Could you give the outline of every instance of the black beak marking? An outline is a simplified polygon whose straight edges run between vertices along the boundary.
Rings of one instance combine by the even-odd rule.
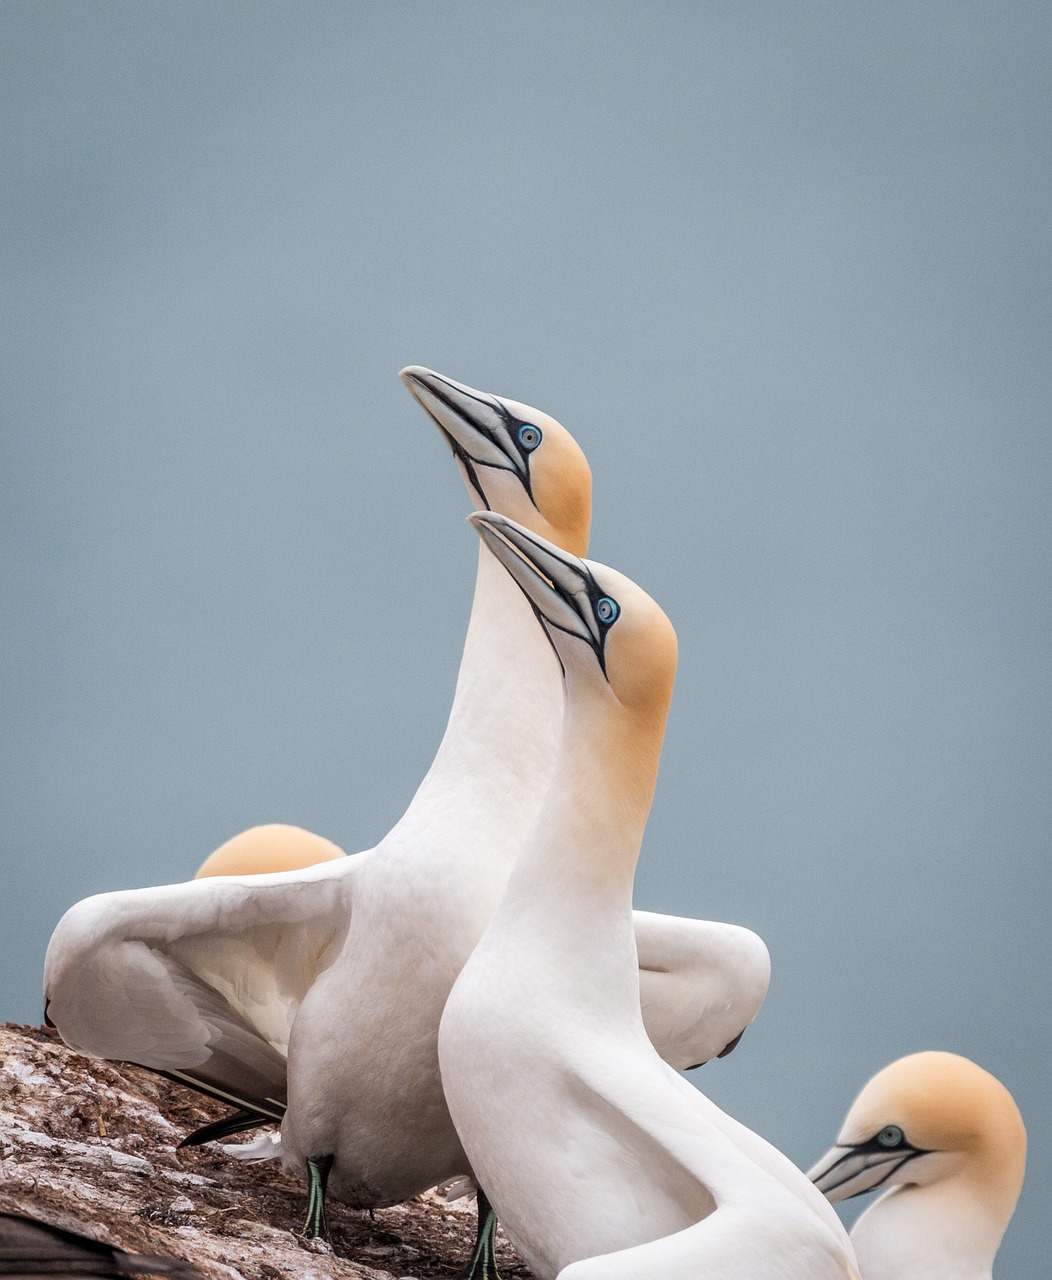
[[[879,1145],[875,1138],[851,1147],[822,1175],[821,1182],[845,1162],[860,1155],[881,1154],[888,1158],[878,1164],[888,1164],[887,1172],[876,1182],[844,1199],[848,1199],[879,1189],[900,1169],[911,1160],[921,1155],[930,1154],[929,1150],[914,1147],[908,1142],[897,1148],[886,1148]],[[860,1171],[855,1171],[829,1186],[821,1188],[824,1194],[834,1191],[860,1176]],[[873,1168],[872,1163],[865,1168]]]
[[[450,434],[440,421],[424,406],[425,410],[446,437],[454,454],[464,466],[472,486],[488,511],[493,509],[479,479],[477,468],[505,469],[516,475],[536,510],[528,462],[511,454],[483,427],[466,416],[461,408],[437,386],[410,375],[411,379],[441,402],[451,413],[466,423],[473,430],[488,436],[493,444],[507,458],[510,465],[506,468],[474,458]],[[506,408],[499,399],[474,392],[467,388],[457,387],[458,392],[499,415],[507,426],[513,421]],[[435,379],[449,385],[439,374],[432,374]]]

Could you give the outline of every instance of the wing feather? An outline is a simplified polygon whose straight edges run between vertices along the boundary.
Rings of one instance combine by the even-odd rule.
[[[260,1114],[280,1119],[286,1100],[286,1057],[290,1029],[302,999],[314,979],[339,953],[350,919],[355,858],[295,871],[262,876],[218,877],[178,885],[97,895],[73,906],[59,922],[49,945],[45,966],[46,1013],[70,1047],[92,1056],[129,1061],[169,1074]]]
[[[641,1008],[648,1035],[664,1060],[680,1071],[717,1057],[755,1017],[766,994],[770,978],[770,958],[764,942],[752,931],[736,925],[637,911],[633,913],[639,961]]]

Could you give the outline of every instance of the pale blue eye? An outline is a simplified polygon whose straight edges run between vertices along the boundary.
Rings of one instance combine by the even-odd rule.
[[[542,434],[538,427],[528,424],[521,424],[517,433],[518,441],[523,449],[528,452],[535,450],[541,442]]]
[[[903,1142],[904,1136],[903,1131],[898,1126],[890,1125],[882,1129],[877,1135],[877,1143],[881,1146],[887,1148],[891,1148],[899,1146]]]
[[[619,605],[612,598],[604,596],[599,599],[596,605],[596,615],[601,622],[607,625],[612,624],[618,617],[620,610]]]

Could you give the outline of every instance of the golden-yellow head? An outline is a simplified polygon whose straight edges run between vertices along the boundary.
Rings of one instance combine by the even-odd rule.
[[[663,724],[670,700],[677,662],[676,632],[661,608],[642,588],[614,569],[579,558],[498,513],[478,513],[470,518],[485,542],[531,601],[539,622],[550,638],[569,683],[591,685],[605,697],[612,695],[623,707],[644,718],[651,714]]]
[[[241,832],[220,846],[206,859],[197,872],[195,878],[257,874],[296,870],[322,862],[344,857],[343,850],[325,838],[296,826],[283,824],[264,824]]]
[[[577,556],[587,552],[591,514],[591,472],[583,452],[569,431],[548,414],[519,402],[479,391],[420,366],[408,366],[400,374],[408,389],[443,433],[455,457],[476,509],[493,511],[506,516]]]
[[[1022,1118],[1011,1094],[994,1076],[963,1056],[941,1051],[927,1051],[903,1057],[883,1069],[866,1084],[848,1113],[837,1144],[856,1144],[890,1126],[900,1129],[911,1144],[929,1151],[958,1152],[969,1154],[1017,1156],[1020,1167],[1025,1159],[1026,1136]]]
[[[879,1072],[864,1086],[848,1113],[835,1146],[809,1174],[832,1201],[880,1188],[901,1185],[930,1185],[952,1177],[965,1179],[995,1200],[1010,1215],[1021,1188],[1025,1166],[1026,1134],[1021,1115],[1009,1091],[992,1075],[967,1058],[943,1051],[926,1051],[901,1058]]]

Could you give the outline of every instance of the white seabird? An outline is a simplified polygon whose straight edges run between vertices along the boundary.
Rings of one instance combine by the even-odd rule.
[[[586,554],[591,516],[591,479],[587,461],[569,432],[547,414],[512,400],[489,396],[420,366],[407,366],[399,376],[449,443],[476,509],[497,509],[568,550]],[[640,960],[640,999],[648,1032],[664,1058],[680,1071],[732,1052],[763,1001],[771,977],[768,949],[753,931],[734,925],[636,910],[634,917]],[[196,876],[256,874],[297,869],[342,856],[344,851],[326,838],[290,824],[269,824],[244,830],[211,853]],[[528,776],[519,776],[518,785],[538,805],[550,778],[561,730],[563,690],[555,662],[541,663],[514,715],[505,707],[506,741],[528,733],[535,749]],[[499,602],[507,581],[484,548],[480,548],[474,609],[491,596]],[[458,686],[475,684],[474,670],[493,649],[488,635],[472,646],[470,626]],[[518,418],[519,464],[500,422],[484,417],[495,404]],[[451,736],[478,738],[472,714],[458,714],[456,699],[443,747]],[[526,612],[520,607],[515,632],[536,637]],[[509,633],[507,621],[495,627]]]
[[[562,664],[566,697],[564,726],[554,777],[495,914],[449,996],[440,1027],[439,1056],[447,1101],[470,1162],[509,1236],[538,1280],[687,1280],[704,1274],[741,1280],[841,1280],[858,1275],[846,1234],[825,1200],[787,1158],[710,1102],[657,1056],[640,1018],[631,901],[634,870],[654,788],[676,664],[676,636],[666,616],[639,587],[609,568],[579,559],[498,514],[478,513],[471,517],[483,539],[529,599]]]
[[[282,1121],[280,1152],[286,1167],[310,1176],[312,1210],[318,1210],[324,1185],[351,1205],[378,1206],[397,1202],[469,1169],[442,1095],[436,1048],[438,1022],[449,989],[489,919],[551,776],[561,716],[561,682],[554,654],[517,587],[485,548],[480,548],[475,597],[450,719],[435,760],[405,814],[375,849],[297,870],[260,876],[212,876],[184,884],[98,895],[73,906],[55,929],[44,970],[48,1014],[70,1046],[92,1055],[135,1061],[192,1083],[260,1116]],[[476,504],[504,511],[574,551],[585,551],[590,515],[590,476],[586,460],[568,432],[547,415],[513,401],[487,395],[420,368],[402,374],[449,442]],[[716,1055],[734,1041],[759,1008],[770,976],[766,947],[746,928],[638,913],[643,1005],[658,1044],[676,1066],[686,1067]],[[309,1229],[323,1231],[321,1214],[312,1211]]]
[[[808,1175],[833,1203],[880,1188],[888,1190],[858,1218],[850,1234],[863,1280],[991,1280],[993,1261],[1018,1200],[1024,1176],[1027,1134],[1012,1095],[996,1078],[966,1058],[946,1052],[929,1051],[902,1057],[868,1081],[849,1111],[836,1144],[810,1171]]]

